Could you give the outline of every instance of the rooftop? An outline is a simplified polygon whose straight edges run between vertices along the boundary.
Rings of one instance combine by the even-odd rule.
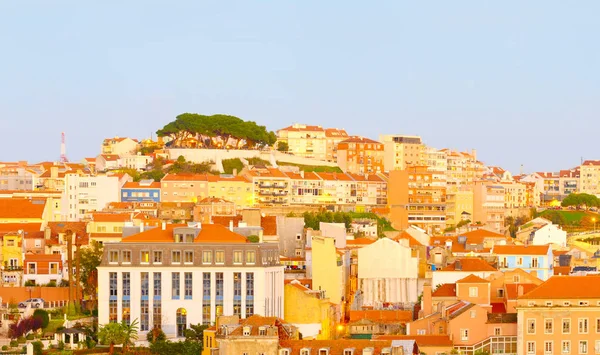
[[[553,276],[536,288],[520,297],[518,299],[600,299],[600,275],[589,275],[587,276]]]
[[[495,245],[492,249],[492,253],[499,255],[547,255],[549,250],[551,247],[548,245],[543,245],[539,246],[535,245]]]

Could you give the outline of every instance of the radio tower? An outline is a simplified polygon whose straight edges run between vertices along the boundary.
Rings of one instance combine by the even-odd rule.
[[[66,151],[65,134],[63,131],[61,134],[61,150],[60,161],[61,163],[65,163],[68,162],[68,159],[66,155]]]

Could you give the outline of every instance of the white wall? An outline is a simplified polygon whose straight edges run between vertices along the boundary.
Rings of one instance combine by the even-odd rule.
[[[534,234],[533,245],[541,245],[554,244],[565,248],[567,241],[567,232],[561,229],[556,225],[552,224],[548,224],[537,230]]]
[[[381,238],[375,242],[358,250],[358,278],[418,278],[418,259],[411,256],[411,249],[396,242],[388,238]]]
[[[99,176],[80,176],[73,174],[68,174],[65,179],[66,181],[61,203],[63,218],[69,221],[79,221],[83,216],[80,210],[91,211],[100,211],[104,208],[111,202],[120,201],[120,197],[119,193],[122,185],[118,177],[101,175]]]
[[[180,156],[184,156],[186,160],[198,163],[210,161],[216,162],[218,160],[238,158],[242,158],[246,159],[256,157],[269,161],[271,161],[271,156],[273,155],[276,161],[280,161],[305,165],[315,165],[336,167],[337,163],[320,160],[301,157],[276,151],[244,150],[207,149],[183,149],[175,148],[166,150],[170,159],[176,159]]]
[[[327,237],[331,237],[335,239],[335,248],[341,249],[346,247],[346,237],[347,235],[345,225],[344,223],[332,223],[320,222],[319,228],[321,232],[321,235]]]

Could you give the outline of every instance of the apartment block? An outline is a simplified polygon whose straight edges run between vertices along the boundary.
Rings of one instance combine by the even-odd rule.
[[[417,165],[422,165],[424,162],[424,158],[425,146],[419,136],[391,135],[380,135],[379,139],[384,145],[384,170],[387,172],[394,170],[403,170],[410,166]]]
[[[340,142],[337,149],[337,162],[343,172],[347,172],[360,174],[373,173],[382,173],[384,170],[384,144],[367,138],[355,136]]]
[[[119,201],[121,188],[128,181],[133,180],[127,174],[125,177],[104,175],[92,176],[88,176],[71,173],[65,174],[65,189],[63,193],[62,204],[62,214],[66,221],[77,221],[81,219],[88,213],[94,211],[100,211],[106,207],[110,202]]]
[[[294,125],[278,130],[277,132],[278,142],[284,142],[288,144],[288,151],[295,155],[308,158],[312,158],[320,160],[326,160],[327,154],[327,144],[326,131],[320,126],[314,126],[302,124],[292,124]],[[333,150],[331,154],[333,157]]]
[[[341,141],[345,140],[349,137],[346,131],[342,129],[332,128],[325,129],[326,143],[326,160],[330,162],[337,162],[337,153],[338,145]]]
[[[472,222],[481,224],[501,233],[504,229],[505,205],[505,189],[503,185],[495,182],[477,181],[474,185],[474,197],[473,218]]]
[[[101,154],[118,155],[126,155],[135,154],[137,148],[139,144],[138,140],[126,137],[116,137],[104,139],[101,148]]]

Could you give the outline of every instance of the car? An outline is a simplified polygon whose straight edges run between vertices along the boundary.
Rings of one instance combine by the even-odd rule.
[[[40,298],[33,298],[29,299],[18,304],[19,308],[26,308],[28,305],[32,307],[33,308],[40,308],[44,306],[44,300]]]

